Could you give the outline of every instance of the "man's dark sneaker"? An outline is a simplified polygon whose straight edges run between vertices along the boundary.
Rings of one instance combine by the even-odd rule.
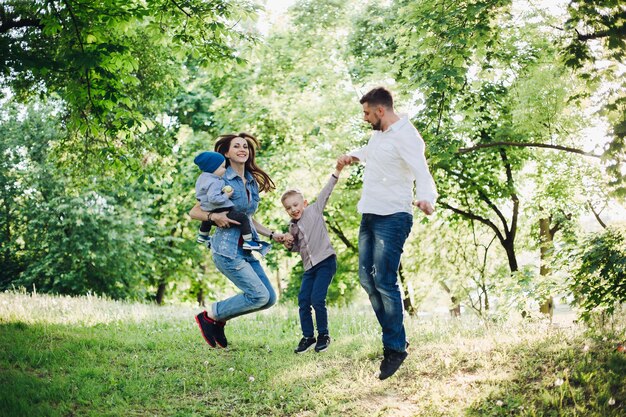
[[[327,334],[320,334],[319,336],[318,334],[317,342],[314,349],[317,352],[322,352],[328,349],[329,345],[330,345],[331,339],[329,335]]]
[[[294,351],[295,353],[300,354],[305,352],[311,348],[316,344],[316,340],[315,337],[303,337],[300,341],[297,348]]]
[[[379,379],[382,380],[386,379],[393,375],[399,368],[408,355],[406,351],[402,352],[393,350],[388,348],[384,348],[384,357],[382,363],[381,361]]]
[[[227,341],[224,332],[224,327],[225,323],[216,321],[209,317],[208,316],[206,311],[201,312],[203,313],[198,314],[195,318],[205,340],[211,347],[215,347],[219,346],[223,348],[227,347]]]

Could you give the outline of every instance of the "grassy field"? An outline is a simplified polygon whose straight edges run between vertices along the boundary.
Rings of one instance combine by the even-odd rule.
[[[406,324],[411,343],[407,361],[394,377],[380,382],[376,375],[382,353],[378,327],[368,305],[330,310],[330,325],[333,342],[328,352],[296,355],[292,352],[300,337],[296,308],[282,305],[268,311],[235,319],[226,329],[231,347],[225,350],[211,349],[203,340],[192,316],[201,310],[187,306],[158,306],[116,302],[95,297],[73,298],[0,292],[0,416],[441,416],[626,416],[626,355],[614,348],[624,337],[624,326],[616,325],[610,330],[590,332],[574,325],[554,327],[540,321],[485,326],[474,320],[427,320],[408,317]]]

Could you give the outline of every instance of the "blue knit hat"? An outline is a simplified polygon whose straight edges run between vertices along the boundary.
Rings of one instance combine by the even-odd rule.
[[[223,162],[225,161],[225,157],[221,154],[217,152],[203,152],[195,157],[194,162],[203,172],[213,173],[216,169],[220,167]]]

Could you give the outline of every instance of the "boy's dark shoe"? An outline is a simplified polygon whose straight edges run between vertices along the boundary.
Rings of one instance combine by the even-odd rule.
[[[331,337],[327,334],[320,334],[319,336],[318,334],[317,342],[314,349],[317,352],[322,352],[326,350],[329,346],[331,342]]]
[[[216,321],[210,318],[204,310],[203,312],[197,315],[195,319],[198,324],[204,338],[207,343],[212,347],[217,347],[218,345],[223,348],[227,347],[227,341],[224,332],[224,327],[225,323]]]
[[[384,348],[384,357],[382,363],[381,361],[379,379],[382,380],[386,379],[394,374],[399,368],[408,355],[406,351],[402,352],[393,350],[388,348]]]
[[[300,341],[298,346],[294,351],[295,353],[300,354],[305,352],[316,345],[316,341],[315,337],[303,337]]]
[[[245,239],[242,245],[242,249],[247,250],[260,250],[263,248],[261,244],[257,242],[252,240],[248,240],[247,242]]]

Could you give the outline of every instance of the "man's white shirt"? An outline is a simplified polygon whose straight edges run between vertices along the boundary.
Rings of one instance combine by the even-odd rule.
[[[373,133],[367,145],[347,154],[357,158],[365,165],[362,194],[357,207],[359,212],[380,215],[389,215],[394,213],[403,212],[413,213],[413,186],[415,182],[415,198],[419,201],[426,201],[431,203],[434,207],[437,196],[436,188],[424,155],[425,144],[420,134],[408,119],[407,115],[401,115],[400,119],[383,132],[377,131]]]

